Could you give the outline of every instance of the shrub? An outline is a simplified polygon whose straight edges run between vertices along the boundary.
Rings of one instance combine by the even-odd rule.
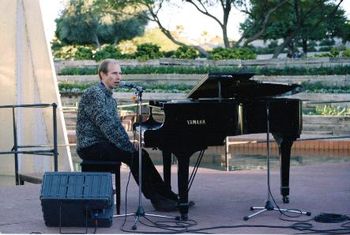
[[[58,59],[70,60],[75,58],[75,54],[77,50],[75,47],[76,46],[64,46],[59,49],[54,51],[53,54],[54,57]]]
[[[327,105],[319,105],[315,107],[315,109],[314,113],[318,115],[336,116],[349,116],[350,114],[350,108],[346,107],[337,106]]]
[[[332,47],[330,51],[331,58],[332,57],[338,57],[340,54],[340,50],[338,48],[334,47]]]
[[[209,72],[216,73],[222,72],[223,73],[228,73],[241,71],[241,67],[227,66],[123,66],[123,74],[167,74],[171,73],[186,74],[205,74]],[[252,66],[247,68],[245,71],[254,73],[257,75],[264,75],[268,76],[279,75],[345,75],[350,74],[350,66],[346,65],[341,66],[319,67],[301,68],[303,67],[288,67],[280,68],[262,67],[258,66],[254,67]],[[64,68],[60,71],[59,75],[89,75],[96,74],[97,68],[96,66],[88,66],[80,68],[76,67],[72,68]]]
[[[220,48],[220,47],[212,50],[209,54],[209,58],[212,59],[216,60],[229,59],[239,59],[243,60],[252,59],[256,59],[256,55],[251,49],[247,48]]]
[[[330,46],[328,47],[335,45],[335,40],[330,38],[325,38],[327,39],[323,39],[319,44],[319,46]]]
[[[162,57],[162,52],[160,52],[160,46],[150,43],[145,43],[137,46],[137,50],[135,53],[135,57],[140,60],[144,61],[150,59],[156,59]]]
[[[77,49],[74,55],[74,59],[79,60],[88,60],[93,59],[93,52],[91,47],[85,46],[79,46],[75,49]]]
[[[350,57],[350,48],[348,48],[342,52],[342,56],[345,57]]]
[[[181,59],[194,59],[198,57],[198,51],[192,47],[186,46],[180,46],[175,52],[175,57]]]
[[[169,51],[163,51],[163,53],[164,57],[169,58],[175,58],[175,51],[173,50]]]
[[[121,52],[118,47],[117,47],[113,45],[105,45],[96,51],[96,52],[94,56],[95,61],[100,61],[107,58],[122,59],[123,57],[122,53]]]

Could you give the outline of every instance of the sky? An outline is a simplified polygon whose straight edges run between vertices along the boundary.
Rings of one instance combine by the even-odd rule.
[[[161,22],[164,22],[164,26],[171,30],[175,30],[177,25],[181,25],[185,26],[183,33],[189,40],[193,39],[194,40],[200,38],[203,32],[207,32],[211,36],[222,36],[221,30],[218,24],[212,20],[198,12],[191,4],[184,4],[187,6],[181,8],[173,7],[169,10],[162,12],[159,18],[160,18]],[[60,11],[63,9],[65,0],[40,0],[44,24],[48,40],[51,41],[54,35],[55,25],[55,20],[58,16]],[[243,14],[236,10],[233,10],[229,19],[228,27],[235,30],[229,30],[229,38],[236,40],[239,38],[239,23],[243,22],[244,18]],[[345,0],[341,6],[346,12],[348,19],[350,19],[350,0]],[[219,15],[221,9],[216,9],[217,14]],[[152,23],[149,27],[155,27]]]

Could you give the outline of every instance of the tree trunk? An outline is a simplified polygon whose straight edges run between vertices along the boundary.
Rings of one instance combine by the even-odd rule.
[[[303,37],[302,42],[303,56],[305,57],[307,55],[308,51],[308,43],[307,42],[308,40],[304,38]]]
[[[292,41],[294,35],[292,34],[291,33],[288,37],[284,38],[284,40],[282,44],[275,49],[274,53],[272,58],[274,59],[278,58],[278,55],[281,54],[281,53],[286,46]]]
[[[94,40],[96,44],[96,47],[99,48],[101,47],[97,34],[95,32],[94,36]]]
[[[230,45],[227,33],[227,25],[222,25],[223,39],[225,48],[230,48]]]

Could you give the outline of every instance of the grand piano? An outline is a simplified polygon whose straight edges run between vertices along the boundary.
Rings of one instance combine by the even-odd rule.
[[[300,92],[302,88],[296,84],[285,84],[260,82],[250,79],[255,75],[251,73],[217,73],[208,74],[190,91],[185,100],[153,103],[161,107],[164,113],[164,122],[158,123],[148,120],[142,124],[144,147],[155,148],[163,151],[164,169],[169,184],[170,168],[170,157],[172,153],[177,158],[178,166],[178,178],[179,210],[182,220],[188,220],[189,165],[191,155],[199,151],[203,153],[208,146],[214,146],[223,145],[226,137],[254,133],[267,133],[267,129],[272,134],[279,147],[281,167],[281,193],[284,203],[289,203],[289,176],[291,147],[294,141],[300,136],[302,128],[302,107],[301,100],[284,98],[288,95]]]

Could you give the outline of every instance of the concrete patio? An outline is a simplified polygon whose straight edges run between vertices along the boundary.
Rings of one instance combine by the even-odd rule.
[[[96,233],[113,234],[129,232],[134,233],[178,233],[187,231],[189,233],[207,233],[274,234],[286,234],[317,231],[315,233],[350,233],[349,222],[346,228],[341,226],[346,222],[336,223],[322,223],[314,221],[314,217],[322,213],[327,213],[350,216],[350,161],[346,162],[322,164],[292,167],[290,183],[290,204],[283,204],[279,191],[279,172],[276,168],[271,171],[271,191],[276,202],[279,207],[312,212],[311,216],[303,215],[297,218],[284,217],[277,211],[267,211],[244,222],[243,217],[252,213],[250,206],[264,206],[267,198],[266,170],[259,170],[235,171],[227,172],[200,168],[190,192],[190,199],[195,201],[196,205],[189,211],[189,220],[186,224],[188,228],[178,227],[156,228],[154,224],[150,226],[149,220],[158,222],[158,226],[165,224],[175,226],[177,221],[173,219],[167,219],[168,222],[161,223],[162,219],[148,216],[141,217],[136,230],[131,230],[135,217],[131,216],[114,218],[112,227],[106,228],[97,228]],[[0,206],[1,211],[0,218],[0,233],[60,233],[59,227],[46,227],[44,222],[41,205],[40,194],[41,185],[27,184],[23,186],[8,186],[0,187],[0,195],[1,199]],[[132,178],[127,191],[127,212],[136,212],[138,204],[138,188]],[[179,213],[159,213],[154,211],[149,201],[142,199],[143,207],[147,213],[153,213],[159,215],[177,216]],[[85,233],[85,227],[72,228],[63,226],[61,233]],[[122,191],[125,192],[128,175],[128,168],[122,168]],[[300,224],[312,227],[304,231],[298,231],[303,227],[298,227],[295,221],[307,221],[308,224]],[[173,186],[176,191],[176,167],[173,167]],[[125,193],[122,195],[122,213],[125,213]],[[88,233],[94,233],[94,228],[89,228]]]

